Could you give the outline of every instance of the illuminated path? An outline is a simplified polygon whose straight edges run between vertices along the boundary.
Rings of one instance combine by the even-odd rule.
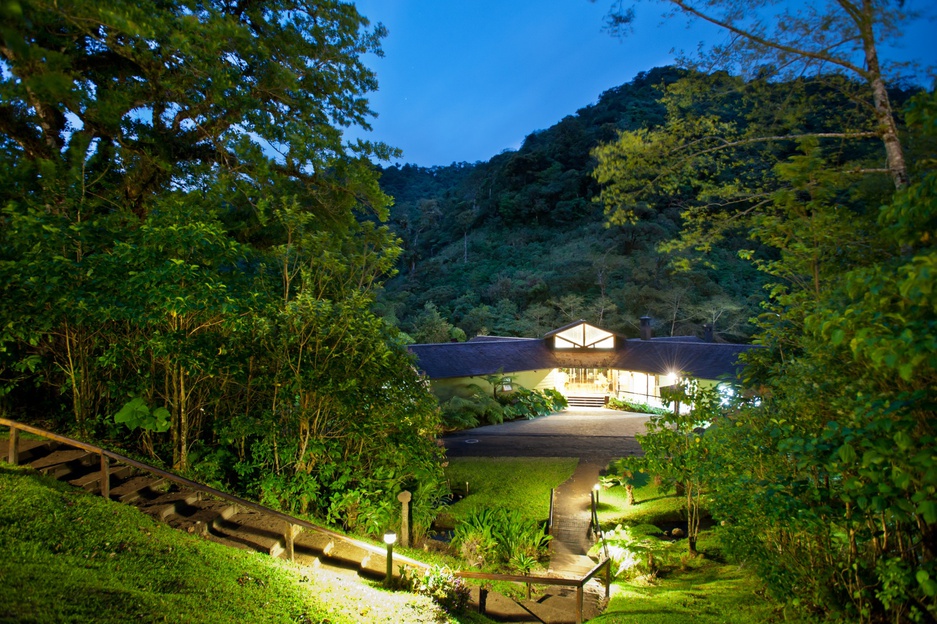
[[[565,411],[532,420],[513,421],[505,424],[480,427],[444,436],[443,440],[449,457],[576,457],[583,461],[603,463],[628,455],[640,454],[641,450],[633,436],[645,433],[646,415],[599,408],[569,408]]]
[[[585,555],[593,543],[590,534],[591,490],[598,481],[600,472],[611,461],[627,455],[642,454],[634,436],[645,432],[646,415],[599,408],[570,408],[562,412],[528,421],[519,421],[467,430],[443,437],[448,457],[577,457],[580,461],[573,475],[556,489],[550,571],[562,575],[581,576],[596,564]]]

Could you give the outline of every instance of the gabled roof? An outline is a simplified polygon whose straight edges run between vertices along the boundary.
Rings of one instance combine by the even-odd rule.
[[[431,379],[440,379],[494,374],[500,371],[507,373],[532,370],[557,368],[558,362],[543,340],[537,339],[515,339],[498,340],[477,340],[461,343],[420,344],[408,346],[409,350],[417,356],[417,368]]]
[[[581,319],[547,333],[543,336],[546,342],[553,338],[551,343],[554,349],[578,349],[583,348],[609,350],[615,349],[616,341],[620,341],[621,337],[612,332],[599,328]]]

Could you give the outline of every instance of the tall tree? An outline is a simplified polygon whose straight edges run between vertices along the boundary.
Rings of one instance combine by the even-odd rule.
[[[682,14],[712,24],[728,32],[728,43],[711,46],[702,60],[707,66],[741,70],[749,75],[792,77],[813,74],[840,73],[862,82],[866,87],[864,104],[875,121],[875,132],[883,142],[888,171],[897,189],[908,185],[908,170],[898,131],[894,110],[889,98],[887,76],[879,50],[882,44],[900,38],[906,22],[920,16],[906,7],[904,0],[828,0],[812,3],[807,7],[782,0],[769,0],[756,6],[742,0],[665,0],[672,9],[668,16]],[[626,35],[633,23],[635,12],[618,1],[609,13],[608,25],[613,32]]]
[[[372,27],[351,3],[334,0],[267,0],[260,2],[173,0],[159,3],[13,0],[0,2],[0,250],[0,371],[2,408],[28,419],[32,404],[44,422],[133,445],[178,469],[270,502],[374,533],[391,525],[400,488],[415,490],[415,520],[424,527],[443,483],[435,434],[440,417],[395,331],[372,312],[374,294],[398,257],[397,239],[381,224],[390,199],[379,189],[371,158],[390,155],[388,146],[344,139],[346,127],[367,127],[371,115],[366,96],[377,84],[361,56],[379,52],[383,27]]]

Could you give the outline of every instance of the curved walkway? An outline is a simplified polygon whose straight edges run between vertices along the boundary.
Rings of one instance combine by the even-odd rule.
[[[645,432],[648,415],[600,408],[573,408],[529,421],[520,421],[481,427],[452,434],[443,438],[449,457],[577,457],[580,461],[573,475],[556,489],[550,571],[561,575],[580,576],[591,569],[596,563],[586,556],[592,542],[590,533],[591,513],[591,492],[601,472],[612,459],[643,453],[634,436]]]

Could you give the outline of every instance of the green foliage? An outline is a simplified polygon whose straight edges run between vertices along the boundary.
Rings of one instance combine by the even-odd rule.
[[[612,409],[648,414],[664,415],[669,414],[671,410],[665,408],[653,407],[647,404],[626,399],[621,399],[614,397],[610,397],[607,406]]]
[[[930,580],[935,577],[930,542],[936,520],[937,481],[932,450],[937,440],[933,426],[935,341],[933,337],[935,303],[932,296],[933,214],[935,194],[933,162],[921,160],[909,185],[878,210],[878,223],[868,227],[868,219],[853,219],[859,229],[848,243],[809,231],[764,270],[780,279],[760,321],[762,342],[769,348],[749,355],[749,384],[761,398],[742,398],[729,418],[707,433],[711,446],[711,506],[714,517],[725,522],[722,539],[727,552],[752,564],[773,594],[781,600],[824,616],[868,622],[925,620],[937,610]],[[801,215],[826,215],[841,208],[839,195],[828,195],[834,184],[794,162],[783,174],[816,181],[815,190],[805,189],[798,201],[783,204],[792,221],[764,225],[758,234],[772,235],[797,222],[797,204],[809,206]],[[911,120],[920,124],[920,143],[927,144],[928,113],[935,99],[932,94],[913,99]],[[861,249],[849,249],[852,241],[863,241]]]
[[[421,572],[405,567],[401,568],[400,584],[405,590],[418,594],[427,596],[448,612],[462,612],[467,608],[470,595],[470,591],[463,579],[454,576],[448,568],[438,566],[434,566]]]
[[[503,393],[499,395],[498,400],[504,407],[505,417],[509,416],[511,420],[521,418],[529,420],[565,409],[568,404],[565,397],[558,391],[551,389],[547,389],[543,391],[525,389],[527,388],[519,387],[511,393]]]
[[[467,387],[468,396],[456,395],[440,404],[444,426],[450,430],[456,430],[477,427],[480,423],[499,424],[507,420],[530,419],[547,415],[565,409],[567,402],[562,394],[552,389],[541,391],[517,387],[514,391],[507,393],[497,393],[493,396],[474,383]],[[502,375],[494,375],[489,381],[494,384],[500,382]]]
[[[138,397],[130,401],[114,415],[114,422],[124,424],[132,431],[138,428],[157,433],[162,433],[170,429],[170,414],[165,408],[160,407],[151,411],[142,398]]]
[[[395,498],[402,489],[412,490],[415,532],[426,531],[443,490],[438,406],[415,372],[398,332],[373,312],[375,294],[401,254],[395,236],[380,223],[390,199],[380,191],[370,157],[388,157],[392,149],[363,141],[348,145],[342,134],[351,126],[366,127],[370,116],[366,96],[377,84],[361,56],[379,52],[383,27],[371,27],[352,4],[336,1],[198,5],[177,1],[142,7],[128,1],[54,3],[30,0],[17,12],[0,12],[4,53],[0,66],[0,161],[5,174],[0,182],[0,383],[5,415],[112,441],[162,464],[276,506],[372,534],[382,532],[400,511]]]
[[[456,526],[452,542],[459,550],[465,562],[470,566],[491,567],[505,564],[519,567],[521,571],[531,560],[539,560],[544,556],[551,536],[545,534],[542,525],[538,522],[525,518],[517,509],[496,508],[477,508],[466,516],[460,519]]]
[[[632,580],[640,576],[653,575],[664,565],[673,563],[668,556],[671,552],[668,545],[657,538],[662,532],[657,526],[649,524],[641,524],[633,526],[624,526],[619,524],[613,530],[602,532],[612,564],[613,577],[617,579]],[[590,550],[590,554],[598,554],[603,551],[603,546],[600,542]]]
[[[702,433],[702,428],[717,420],[721,413],[719,392],[715,387],[703,385],[696,379],[683,379],[667,393],[662,393],[665,404],[673,404],[673,410],[665,415],[652,416],[646,424],[646,434],[635,436],[644,451],[644,457],[629,457],[619,461],[615,466],[616,471],[626,475],[642,472],[657,475],[660,479],[662,489],[667,490],[673,487],[681,488],[686,501],[685,508],[687,520],[687,542],[689,554],[695,555],[701,515],[701,501],[708,470],[710,450],[708,437]],[[689,408],[682,412],[681,405]]]

